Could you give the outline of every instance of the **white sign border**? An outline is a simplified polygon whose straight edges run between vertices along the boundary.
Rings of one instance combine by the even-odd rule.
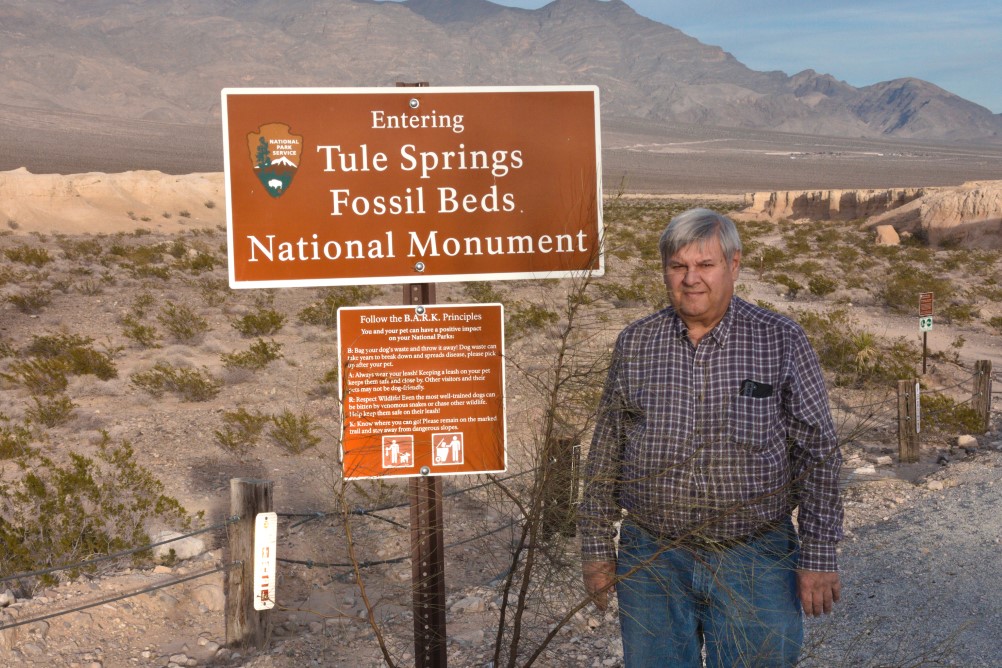
[[[225,196],[229,285],[231,289],[263,289],[301,287],[319,287],[510,280],[522,280],[597,277],[604,276],[605,264],[602,165],[600,95],[598,85],[543,85],[539,86],[395,87],[324,88],[320,87],[291,88],[222,88],[221,93]],[[227,96],[280,94],[289,95],[344,95],[361,94],[408,95],[436,93],[443,94],[469,93],[474,94],[509,93],[522,93],[527,92],[592,92],[594,104],[596,160],[597,214],[598,268],[533,272],[512,272],[489,274],[450,274],[428,275],[411,273],[397,276],[296,279],[255,281],[237,280],[234,254],[235,250],[232,197],[228,113]]]

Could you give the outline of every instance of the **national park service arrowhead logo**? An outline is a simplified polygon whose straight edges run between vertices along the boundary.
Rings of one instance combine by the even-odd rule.
[[[280,197],[290,186],[299,166],[303,147],[303,137],[291,134],[289,125],[278,123],[262,125],[257,132],[248,134],[248,145],[251,161],[258,178],[272,197]]]

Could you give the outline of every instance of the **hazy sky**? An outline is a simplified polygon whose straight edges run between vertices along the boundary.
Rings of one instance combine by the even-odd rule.
[[[856,87],[908,76],[926,80],[958,95],[1002,114],[1002,0],[706,0],[624,0],[639,14],[679,29],[704,43],[720,46],[754,70],[781,70],[790,75],[808,68],[831,75]],[[549,0],[491,0],[497,4],[535,9],[547,5]]]

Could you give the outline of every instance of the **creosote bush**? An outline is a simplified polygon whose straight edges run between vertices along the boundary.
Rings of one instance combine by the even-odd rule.
[[[246,314],[231,325],[244,337],[267,336],[277,333],[284,325],[287,317],[271,308],[263,308],[255,312]]]
[[[216,441],[223,449],[239,454],[244,454],[256,445],[265,426],[271,421],[271,417],[258,411],[251,412],[240,406],[237,410],[224,412],[222,429],[214,431]]]
[[[937,431],[948,435],[969,434],[978,434],[984,431],[983,419],[972,406],[960,403],[941,393],[922,393],[921,398],[921,413],[922,425],[925,429]]]
[[[132,384],[153,396],[159,398],[169,391],[184,400],[193,402],[206,401],[217,396],[222,385],[221,381],[217,379],[204,367],[200,370],[186,367],[177,367],[165,362],[159,362],[151,369],[144,372],[137,372],[131,376]]]
[[[338,287],[324,288],[320,300],[302,309],[298,315],[301,322],[308,324],[321,326],[332,329],[336,329],[337,323],[337,308],[352,306],[371,302],[382,292],[378,286],[349,286],[347,287]]]
[[[267,434],[273,442],[291,454],[298,454],[319,444],[322,439],[314,433],[316,428],[314,421],[310,416],[303,414],[298,415],[286,408],[282,413],[271,417],[272,425]]]
[[[221,358],[225,367],[230,368],[241,368],[253,371],[261,370],[271,362],[281,358],[282,345],[274,341],[265,341],[259,338],[248,350],[222,354]]]
[[[200,341],[202,336],[209,330],[208,322],[186,305],[167,301],[157,319],[168,333],[179,343],[196,343]]]
[[[34,452],[21,456],[16,462],[21,474],[16,481],[0,483],[0,505],[3,519],[0,524],[0,576],[74,562],[150,543],[149,525],[156,524],[180,528],[190,527],[192,519],[176,499],[164,494],[164,486],[152,473],[136,462],[131,444],[125,440],[117,444],[105,433],[94,458],[70,452],[67,461],[61,462]],[[150,553],[139,553],[134,558],[136,562],[149,561]],[[43,582],[53,583],[56,575],[43,576]]]
[[[3,253],[10,261],[28,265],[34,267],[39,268],[51,262],[52,258],[46,249],[21,245],[4,249]]]
[[[110,354],[105,351],[96,350],[92,345],[93,339],[89,337],[71,334],[55,334],[53,335],[36,335],[24,351],[25,354],[40,358],[60,360],[64,362],[68,373],[75,375],[93,375],[102,380],[109,380],[117,377],[118,373]]]

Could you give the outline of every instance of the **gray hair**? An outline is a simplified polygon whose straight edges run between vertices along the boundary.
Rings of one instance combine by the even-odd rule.
[[[693,243],[703,243],[714,238],[719,240],[724,256],[729,263],[742,248],[740,237],[733,221],[727,217],[711,210],[703,208],[694,208],[677,215],[669,223],[660,237],[659,246],[663,266],[667,266],[668,261],[681,249]]]

